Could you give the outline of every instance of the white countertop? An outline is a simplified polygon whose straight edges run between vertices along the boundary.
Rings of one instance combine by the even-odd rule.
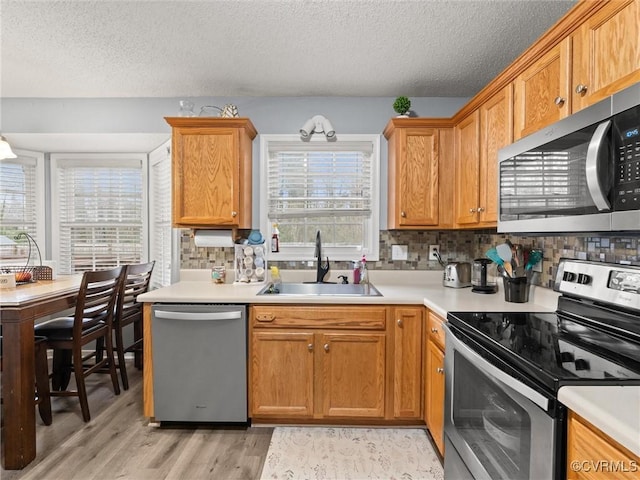
[[[640,456],[640,386],[564,386],[559,389],[558,397],[559,401],[635,454]]]
[[[529,302],[523,303],[505,302],[500,282],[497,294],[474,294],[470,288],[455,289],[442,287],[442,271],[370,271],[371,283],[382,293],[382,297],[300,296],[256,295],[266,284],[215,284],[210,280],[210,270],[182,270],[181,281],[173,285],[143,294],[139,298],[143,302],[182,303],[225,303],[268,304],[289,303],[371,304],[405,304],[424,305],[444,317],[451,311],[470,311],[477,312],[506,311],[539,312],[556,310],[558,294],[549,289],[531,286]],[[560,401],[635,453],[640,454],[640,387],[565,387],[561,388]],[[312,281],[316,272],[304,270],[281,271],[283,282]],[[331,272],[333,282],[341,274],[347,274],[350,279],[350,272]]]
[[[558,293],[539,287],[531,286],[530,301],[526,303],[505,302],[502,289],[495,294],[481,294],[473,293],[470,288],[455,289],[442,287],[442,271],[370,271],[371,283],[380,291],[382,297],[368,296],[357,297],[304,295],[300,296],[256,295],[266,284],[215,284],[210,279],[210,272],[206,270],[187,270],[181,272],[181,281],[170,286],[148,292],[140,296],[139,300],[144,302],[181,303],[250,303],[254,304],[309,303],[353,304],[405,304],[424,305],[445,317],[448,311],[555,311]],[[309,280],[309,271],[292,271],[280,272],[284,281],[296,282]],[[335,278],[342,272],[334,272]]]

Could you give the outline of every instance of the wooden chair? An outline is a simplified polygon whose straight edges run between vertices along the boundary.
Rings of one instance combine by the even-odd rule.
[[[52,421],[52,414],[50,396],[50,391],[48,373],[48,365],[46,343],[46,337],[35,337],[34,342],[35,360],[35,403],[38,407],[39,414],[42,420],[45,425],[51,425]],[[3,369],[2,352],[3,337],[0,334],[0,372]]]
[[[117,303],[113,327],[115,338],[115,348],[118,360],[116,366],[120,371],[124,390],[128,390],[129,386],[124,356],[126,352],[134,352],[134,364],[136,368],[142,369],[143,345],[142,304],[137,302],[138,294],[147,293],[155,261],[144,264],[131,264],[126,266],[126,274]],[[127,346],[124,345],[123,328],[133,323],[133,343]]]
[[[124,278],[125,267],[119,267],[109,270],[84,272],[76,304],[74,316],[56,318],[39,324],[35,326],[36,335],[47,336],[47,348],[54,350],[51,396],[78,396],[84,421],[89,422],[90,416],[85,381],[87,376],[105,369],[110,373],[115,395],[120,392],[113,352],[112,327],[115,308]],[[83,347],[94,341],[96,346],[101,339],[106,346],[106,357],[99,360],[96,348],[83,356]],[[67,390],[71,370],[73,371],[77,388],[76,392]],[[86,363],[92,358],[96,360],[90,364]]]

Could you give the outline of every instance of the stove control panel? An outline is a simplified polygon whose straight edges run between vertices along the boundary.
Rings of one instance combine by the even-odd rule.
[[[640,267],[637,266],[585,261],[570,259],[561,259],[559,264],[555,282],[554,291],[607,303],[627,309],[640,311]]]

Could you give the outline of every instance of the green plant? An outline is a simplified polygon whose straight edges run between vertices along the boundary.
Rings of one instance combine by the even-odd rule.
[[[394,111],[401,115],[406,114],[409,110],[411,106],[411,102],[408,97],[404,96],[398,96],[394,102],[393,107]]]

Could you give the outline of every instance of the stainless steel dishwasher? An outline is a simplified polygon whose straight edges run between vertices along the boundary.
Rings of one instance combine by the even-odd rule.
[[[152,308],[152,339],[154,414],[156,421],[193,422],[215,422],[230,423],[247,422],[247,305],[181,304],[155,304]]]

